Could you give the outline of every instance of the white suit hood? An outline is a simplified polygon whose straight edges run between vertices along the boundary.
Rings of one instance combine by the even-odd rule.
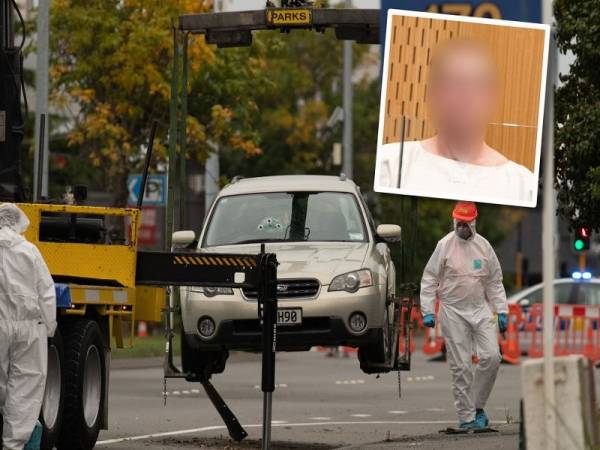
[[[0,228],[0,247],[12,247],[20,243],[25,241],[25,238],[21,235],[17,233],[10,228],[6,227],[2,227],[4,228]]]

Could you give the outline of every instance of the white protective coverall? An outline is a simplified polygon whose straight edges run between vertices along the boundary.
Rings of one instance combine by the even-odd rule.
[[[47,368],[47,336],[53,336],[56,328],[56,301],[54,284],[47,267],[38,249],[21,235],[29,225],[27,217],[16,205],[4,203],[0,207],[0,413],[3,417],[3,450],[22,450],[32,434],[42,406]]]
[[[483,409],[488,399],[494,384],[501,360],[497,335],[497,324],[493,314],[493,309],[498,313],[507,313],[508,309],[500,264],[492,247],[485,238],[476,233],[474,221],[469,224],[473,235],[467,240],[461,238],[453,231],[440,240],[426,267],[422,279],[420,297],[422,315],[435,313],[435,299],[440,298],[440,307],[437,319],[440,324],[442,333],[445,339],[448,360],[453,380],[453,393],[458,417],[461,422],[471,422],[475,416],[475,409]],[[474,370],[472,359],[473,354],[478,355],[479,361]]]

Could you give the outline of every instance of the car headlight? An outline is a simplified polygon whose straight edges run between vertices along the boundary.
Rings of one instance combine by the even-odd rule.
[[[371,271],[367,269],[363,269],[347,273],[335,277],[332,281],[327,291],[340,291],[355,292],[360,288],[370,286],[373,284]]]
[[[190,292],[196,293],[200,293],[208,297],[213,297],[219,295],[233,295],[233,289],[228,287],[190,287]]]

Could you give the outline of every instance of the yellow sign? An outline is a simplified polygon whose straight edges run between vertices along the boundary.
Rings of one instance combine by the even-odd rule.
[[[266,20],[268,25],[275,26],[301,26],[310,25],[312,22],[312,13],[311,9],[295,8],[283,8],[279,9],[268,9],[266,12]]]

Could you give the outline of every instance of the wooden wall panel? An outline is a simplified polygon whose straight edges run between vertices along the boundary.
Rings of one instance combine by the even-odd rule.
[[[533,171],[535,162],[535,148],[539,108],[541,67],[543,58],[544,34],[542,30],[402,16],[394,16],[392,20],[389,66],[386,95],[383,143],[400,142],[402,117],[406,117],[405,141],[425,139],[434,135],[435,130],[428,117],[427,106],[427,88],[426,83],[431,55],[437,45],[445,40],[457,38],[474,38],[487,44],[497,63],[500,85],[500,100],[496,114],[488,128],[487,143],[507,157]],[[519,126],[502,126],[508,124]]]

